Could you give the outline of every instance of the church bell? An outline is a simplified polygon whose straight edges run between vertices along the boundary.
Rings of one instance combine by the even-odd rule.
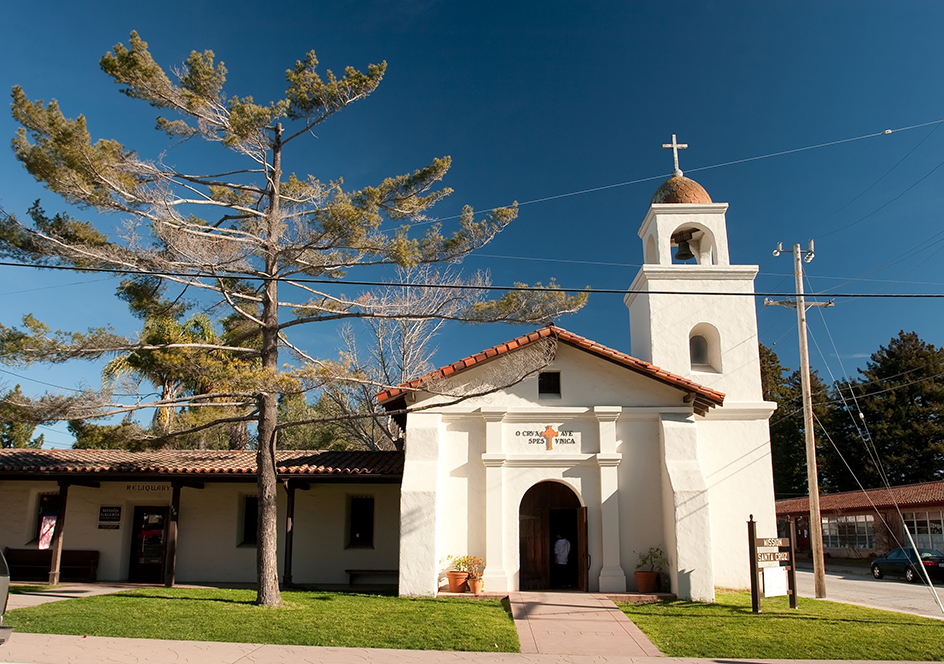
[[[678,243],[678,249],[675,258],[680,261],[685,261],[694,258],[694,255],[690,249],[689,242],[683,240]]]

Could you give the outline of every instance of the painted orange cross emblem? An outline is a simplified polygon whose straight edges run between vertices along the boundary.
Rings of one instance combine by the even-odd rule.
[[[545,431],[539,434],[547,440],[547,449],[553,449],[553,439],[558,436],[558,432],[554,430],[553,425],[548,425]]]

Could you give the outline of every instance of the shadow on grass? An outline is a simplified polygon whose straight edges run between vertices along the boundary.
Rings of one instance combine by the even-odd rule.
[[[38,594],[47,593],[51,591],[60,592],[68,592],[57,586],[27,585],[11,585],[9,588],[9,595],[32,594]],[[75,592],[82,592],[80,591],[72,591]]]
[[[215,597],[207,597],[164,595],[148,594],[131,591],[113,595],[113,597],[124,598],[143,599],[162,600],[181,601],[204,602],[211,602],[242,605],[255,605],[255,602],[251,600],[239,600]]]

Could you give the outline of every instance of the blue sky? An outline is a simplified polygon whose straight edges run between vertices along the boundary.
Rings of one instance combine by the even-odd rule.
[[[924,2],[645,2],[415,2],[182,3],[46,2],[40,10],[19,2],[5,9],[6,38],[0,43],[0,89],[22,84],[31,99],[57,99],[67,116],[86,115],[93,138],[115,138],[150,158],[169,147],[153,127],[153,109],[123,96],[97,66],[100,56],[137,29],[165,70],[183,61],[191,50],[212,49],[229,70],[228,93],[263,100],[278,98],[284,88],[284,70],[313,48],[325,69],[388,61],[387,76],[375,94],[328,121],[285,168],[358,187],[423,166],[436,156],[451,155],[454,165],[444,184],[456,192],[434,212],[448,218],[467,203],[478,209],[635,182],[522,206],[518,220],[489,246],[464,262],[463,270],[489,269],[496,285],[555,279],[566,287],[627,288],[643,259],[638,230],[653,192],[672,170],[671,153],[660,148],[674,133],[691,147],[680,155],[682,170],[705,187],[714,200],[730,203],[727,219],[731,262],[758,265],[757,292],[791,292],[793,285],[791,258],[771,256],[774,245],[816,240],[817,257],[807,268],[811,290],[850,293],[942,293],[940,215],[944,200],[944,93],[939,25],[944,24],[944,4]],[[810,313],[813,362],[827,380],[855,370],[902,328],[935,345],[944,344],[944,302],[932,299],[841,299],[834,308]],[[137,324],[113,295],[116,279],[0,266],[0,323],[13,325],[28,311],[56,328],[79,329],[109,323],[122,333],[133,333]],[[111,233],[121,218],[68,208],[26,174],[9,149],[0,150],[0,206],[19,215],[38,197],[48,212],[67,210]],[[620,295],[599,294],[581,313],[558,320],[561,326],[620,350],[629,350],[629,321]],[[29,395],[54,386],[98,385],[98,365],[78,364],[65,368],[4,368],[0,383],[6,390],[18,382]],[[439,339],[439,361],[448,362],[524,332],[523,328],[453,326]],[[760,341],[773,346],[786,366],[796,368],[796,320],[792,309],[763,306],[758,298]],[[334,329],[308,329],[302,343],[314,354],[334,357],[338,343]],[[13,137],[16,125],[7,113],[0,115],[0,137]],[[194,152],[187,146],[167,153],[170,160],[187,163]],[[68,445],[67,435],[47,430],[50,444]],[[833,142],[827,147],[770,155]]]

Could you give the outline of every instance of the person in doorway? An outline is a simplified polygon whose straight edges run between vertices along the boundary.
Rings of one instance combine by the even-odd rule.
[[[553,557],[554,557],[552,569],[554,578],[552,584],[555,587],[570,587],[570,583],[568,569],[569,556],[571,548],[570,542],[560,534],[558,532],[553,550]]]

